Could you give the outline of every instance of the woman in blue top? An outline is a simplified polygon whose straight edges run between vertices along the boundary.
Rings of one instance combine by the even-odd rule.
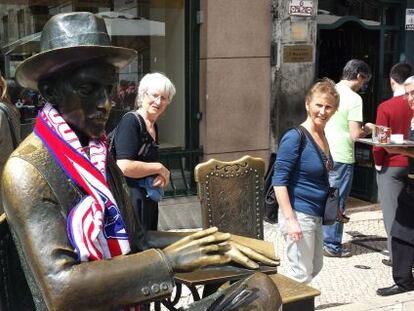
[[[275,163],[275,169],[272,182],[279,206],[279,225],[286,242],[288,268],[287,274],[300,282],[308,283],[318,274],[322,267],[323,257],[322,222],[322,218],[329,187],[328,172],[332,165],[332,161],[327,141],[324,132],[325,125],[338,108],[339,102],[339,95],[336,90],[334,82],[325,78],[312,86],[306,95],[305,106],[307,113],[307,118],[301,125],[300,129],[292,129],[287,131],[280,142]]]

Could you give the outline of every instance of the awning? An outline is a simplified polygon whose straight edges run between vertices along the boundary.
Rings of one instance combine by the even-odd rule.
[[[341,22],[352,21],[358,22],[359,23],[363,26],[370,27],[380,26],[381,24],[380,22],[372,20],[360,19],[356,17],[352,16],[340,16],[328,14],[318,14],[316,18],[318,26],[319,25],[326,25],[341,24]]]
[[[105,21],[107,27],[108,33],[111,37],[120,36],[165,36],[165,22],[154,21],[143,18],[139,18],[111,17],[106,16],[104,13],[101,13]],[[32,54],[38,52],[40,49],[39,44],[41,31],[34,34],[26,36],[6,45],[1,47],[1,54],[8,55],[19,55]],[[113,13],[112,11],[107,13]]]

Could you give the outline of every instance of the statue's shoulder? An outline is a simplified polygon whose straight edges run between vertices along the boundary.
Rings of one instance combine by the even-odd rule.
[[[32,133],[23,140],[10,156],[5,165],[3,173],[3,180],[6,175],[9,179],[18,176],[24,176],[26,180],[36,180],[40,174],[44,178],[47,180],[51,178],[56,178],[56,175],[59,175],[59,169],[52,156],[39,137],[33,133]]]
[[[32,133],[27,136],[14,151],[10,156],[10,160],[13,160],[13,158],[18,158],[30,163],[37,164],[37,163],[42,164],[47,164],[44,162],[49,162],[52,158],[45,146],[39,137],[32,132]]]
[[[30,188],[36,185],[35,189],[44,189],[52,198],[56,199],[65,210],[69,210],[79,199],[81,195],[78,189],[68,179],[62,170],[58,165],[40,138],[36,134],[32,133],[21,143],[11,155],[6,163],[3,173],[2,182],[6,188],[20,189],[22,187]],[[47,186],[49,190],[45,190]]]

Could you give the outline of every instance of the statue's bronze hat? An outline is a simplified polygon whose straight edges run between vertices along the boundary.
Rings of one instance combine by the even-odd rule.
[[[43,29],[40,40],[40,52],[23,61],[16,69],[16,78],[21,86],[37,90],[37,83],[41,79],[57,72],[69,66],[83,64],[96,59],[102,59],[119,69],[124,67],[133,60],[136,55],[136,51],[131,49],[119,47],[111,46],[110,39],[103,18],[88,12],[74,12],[55,15],[46,23]]]

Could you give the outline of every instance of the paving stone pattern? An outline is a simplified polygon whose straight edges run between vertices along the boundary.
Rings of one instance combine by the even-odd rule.
[[[366,212],[368,220],[361,217],[357,220],[353,221],[351,215],[351,221],[343,227],[345,233],[343,239],[346,247],[350,249],[353,256],[348,258],[336,258],[324,257],[323,269],[310,285],[320,290],[322,294],[316,298],[315,305],[317,310],[320,310],[336,306],[348,304],[373,298],[380,299],[375,292],[378,287],[384,287],[392,284],[391,268],[386,266],[381,263],[382,259],[387,258],[386,253],[386,236],[380,211]],[[274,243],[276,251],[281,260],[280,272],[284,274],[284,270],[286,266],[284,243],[284,239],[277,229],[277,225],[271,225],[265,222],[265,239]],[[355,240],[358,244],[351,243]]]
[[[323,269],[310,285],[320,290],[321,294],[315,301],[316,310],[343,311],[414,311],[414,292],[406,293],[390,297],[378,297],[375,292],[377,288],[393,284],[391,268],[382,264],[381,260],[387,257],[385,235],[381,211],[359,212],[351,215],[351,221],[343,227],[345,233],[343,239],[345,246],[349,248],[353,256],[348,258],[334,258],[324,257]],[[279,272],[284,274],[286,264],[284,244],[284,240],[278,230],[277,226],[265,222],[265,240],[272,242],[278,255],[281,259],[281,264]],[[179,305],[186,305],[193,300],[188,291],[184,290]]]

